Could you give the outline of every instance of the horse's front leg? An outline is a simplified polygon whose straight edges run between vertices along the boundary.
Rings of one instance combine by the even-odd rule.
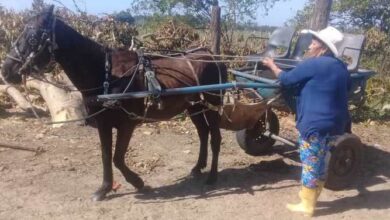
[[[126,181],[133,185],[135,188],[140,189],[144,187],[144,183],[142,179],[135,173],[128,168],[125,162],[125,154],[126,154],[131,137],[136,125],[135,123],[122,123],[118,128],[116,146],[115,148],[114,161],[115,166],[119,169],[124,177],[125,177]]]
[[[188,109],[189,114],[194,114],[191,118],[191,119],[197,130],[198,135],[200,140],[200,147],[198,160],[196,164],[193,168],[191,174],[196,177],[201,175],[201,170],[205,168],[207,165],[208,148],[207,150],[208,143],[209,129],[209,128],[203,114],[196,114],[201,111],[203,109],[196,106],[192,106],[194,107]]]
[[[106,194],[110,192],[112,189],[113,181],[112,158],[112,126],[103,122],[105,121],[97,119],[97,123],[99,136],[101,144],[102,159],[103,167],[103,179],[102,186],[94,193],[92,197],[93,201],[99,201],[103,200],[106,196]]]

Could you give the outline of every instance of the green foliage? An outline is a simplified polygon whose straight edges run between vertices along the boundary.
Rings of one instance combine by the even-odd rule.
[[[201,15],[201,14],[205,15],[209,14],[210,6],[214,4],[214,0],[200,0],[196,1],[188,0],[162,0],[158,1],[152,0],[134,0],[134,7],[138,12],[143,13],[153,14],[172,15],[177,14],[176,11],[178,9],[183,9],[185,14],[190,14],[192,13]]]
[[[363,55],[362,62],[363,66],[373,69],[382,75],[386,77],[390,77],[390,59],[388,58],[390,55],[390,39],[389,35],[375,27],[373,27],[366,31],[365,36],[366,34],[366,39],[365,50]]]
[[[200,21],[205,22],[209,20],[211,16],[211,7],[216,4],[220,5],[223,11],[222,13],[224,20],[234,20],[237,24],[239,20],[243,23],[246,19],[254,18],[254,16],[258,7],[263,6],[266,10],[273,5],[277,0],[222,0],[218,1],[212,0],[200,0],[196,1],[190,0],[158,0],[160,1],[152,0],[134,0],[134,7],[138,13],[144,13],[154,15],[156,14],[173,16],[180,15],[191,15],[196,18]]]
[[[121,22],[125,22],[131,25],[132,24],[136,21],[135,20],[131,13],[131,10],[130,9],[126,9],[128,10],[121,11],[118,13],[113,14],[114,19],[117,21]]]
[[[44,0],[33,0],[32,5],[32,10],[35,11],[39,11],[43,10],[44,6],[45,8]]]
[[[382,76],[376,76],[368,81],[366,89],[366,101],[363,105],[353,109],[351,112],[352,113],[352,117],[355,122],[359,122],[371,120],[382,121],[390,121],[390,78]]]
[[[337,13],[336,17],[341,20],[348,24],[366,29],[373,27],[378,27],[382,32],[390,33],[390,0],[335,0],[333,10]]]
[[[366,31],[366,39],[365,50],[362,57],[361,65],[378,73],[378,75],[368,81],[366,92],[366,102],[361,108],[357,110],[355,116],[359,119],[365,119],[390,120],[390,61],[388,58],[390,54],[390,39],[389,35],[375,27],[373,27]]]

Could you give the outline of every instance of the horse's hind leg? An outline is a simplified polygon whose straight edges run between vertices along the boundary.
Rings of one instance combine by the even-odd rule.
[[[194,114],[191,118],[191,119],[197,130],[200,141],[200,150],[198,159],[197,163],[193,169],[192,168],[192,173],[194,176],[198,176],[201,174],[201,170],[205,168],[207,165],[207,155],[208,151],[207,147],[208,143],[209,128],[203,114],[199,114],[197,113],[203,110],[200,106],[194,106],[190,108],[189,107],[188,111],[190,115]]]
[[[97,121],[99,136],[101,144],[102,157],[103,167],[103,181],[102,185],[93,195],[92,199],[95,201],[100,201],[104,199],[107,193],[111,191],[112,189],[113,180],[112,161],[112,128],[110,125],[106,124],[100,120],[97,120]]]
[[[114,158],[114,162],[115,166],[119,169],[125,178],[127,182],[128,182],[134,186],[135,188],[139,189],[143,188],[144,184],[143,180],[135,173],[129,169],[125,163],[125,156],[131,137],[136,125],[133,123],[129,125],[130,124],[123,123],[119,128],[118,126],[117,138]]]
[[[212,161],[211,168],[208,179],[207,178],[206,184],[212,184],[216,182],[217,181],[218,171],[218,163],[220,148],[221,141],[222,139],[220,131],[220,116],[218,112],[214,111],[209,111],[205,113],[207,117],[207,120],[209,125],[211,138],[210,143],[211,141],[212,157]]]

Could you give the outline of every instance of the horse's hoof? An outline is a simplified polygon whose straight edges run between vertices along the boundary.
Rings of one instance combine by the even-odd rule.
[[[142,189],[144,186],[144,182],[141,178],[137,177],[134,182],[133,180],[131,183],[137,190],[138,190]]]
[[[92,197],[92,201],[96,202],[99,201],[103,201],[106,197],[106,193],[101,192],[98,192],[94,193]]]
[[[138,193],[146,193],[153,192],[153,188],[150,186],[146,185],[142,188],[137,190]]]
[[[198,165],[200,171],[201,170],[202,170],[206,168],[207,166],[207,162],[203,162],[205,163],[200,163],[199,167]]]
[[[200,169],[193,168],[195,169],[192,169],[191,173],[191,177],[196,178],[200,178],[202,174],[202,173]]]
[[[108,192],[109,193],[112,189],[112,184],[102,184],[104,185],[100,188],[93,194],[92,199],[94,201],[101,201],[105,199]]]

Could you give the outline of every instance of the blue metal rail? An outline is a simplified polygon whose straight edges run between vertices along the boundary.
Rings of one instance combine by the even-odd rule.
[[[130,99],[143,98],[155,95],[165,96],[174,95],[180,95],[196,93],[214,91],[235,88],[243,89],[244,88],[272,88],[277,89],[281,87],[277,84],[273,83],[272,84],[262,83],[253,83],[231,82],[233,83],[216,84],[197,86],[185,87],[179,88],[165,89],[160,92],[162,93],[153,93],[149,91],[145,91],[114,94],[103,95],[99,95],[98,98],[99,101],[116,100]]]
[[[256,82],[259,82],[271,85],[273,85],[278,86],[274,88],[279,88],[280,86],[279,82],[276,80],[269,79],[262,77],[257,76],[250,73],[253,73],[253,69],[252,71],[243,71],[229,70],[233,75],[241,77],[252,80]],[[260,88],[265,88],[263,87],[257,87]]]

